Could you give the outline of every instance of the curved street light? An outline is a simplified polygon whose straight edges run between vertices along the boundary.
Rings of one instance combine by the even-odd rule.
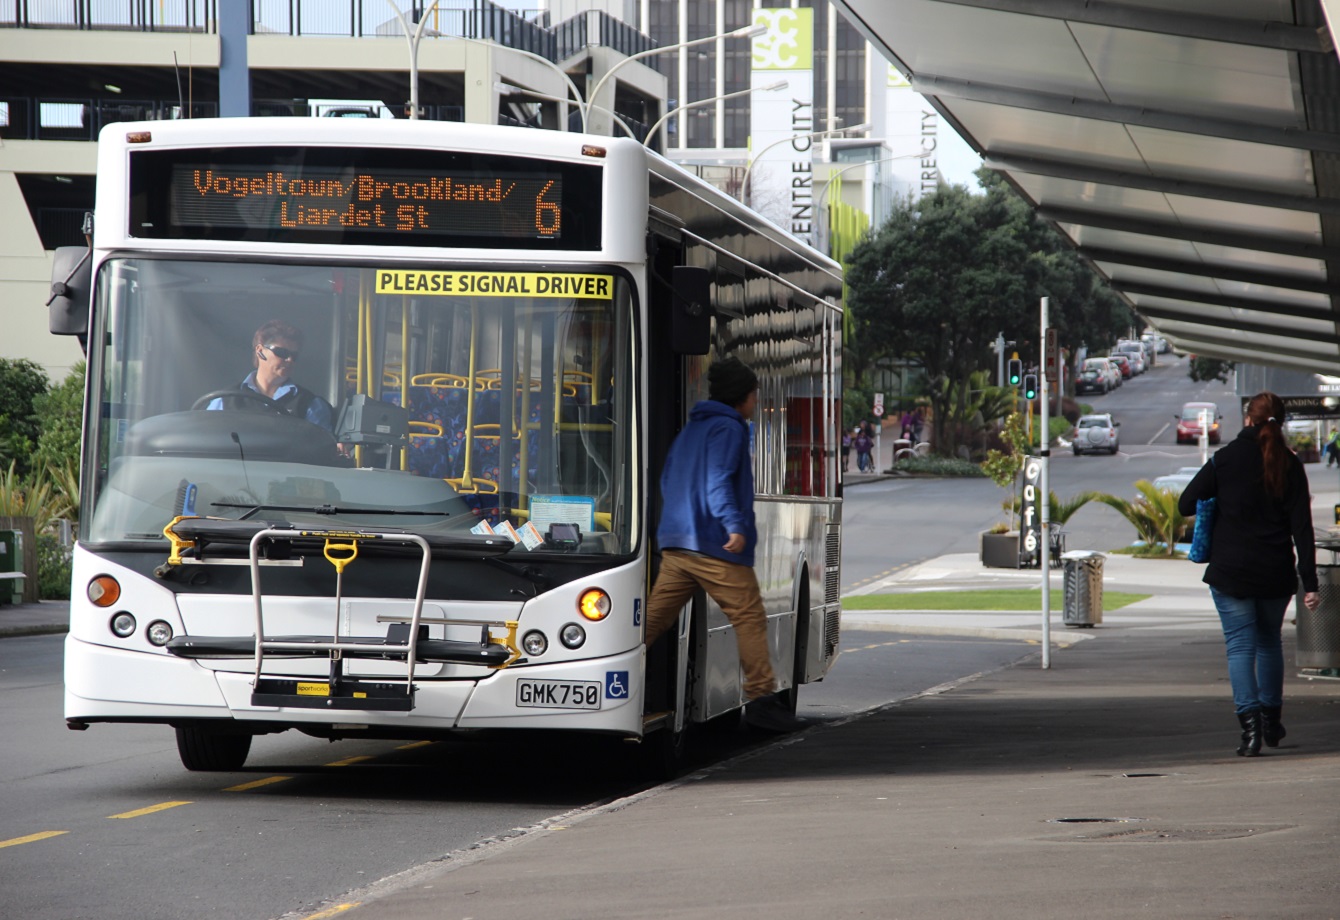
[[[721,39],[742,38],[750,38],[764,34],[768,31],[767,25],[744,26],[731,32],[690,40],[667,46],[649,49],[634,54],[619,61],[601,76],[587,97],[589,107],[591,101],[597,99],[606,82],[620,69],[628,64],[654,56],[684,49]],[[588,112],[583,109],[583,133],[587,131]]]
[[[417,120],[419,111],[418,98],[418,70],[417,59],[418,45],[428,20],[428,14],[437,9],[437,0],[427,9],[423,13],[411,35],[409,24],[394,0],[387,0],[400,23],[409,46],[410,56],[410,107],[409,120]]]
[[[527,50],[503,45],[493,40],[480,39],[464,36],[453,36],[455,40],[481,45],[492,49],[505,51],[519,55],[544,65],[559,75],[565,82],[574,98],[564,99],[557,97],[548,97],[555,101],[575,105],[579,112],[583,112],[583,126],[585,122],[584,110],[586,106],[578,86],[569,74],[556,64],[543,56]],[[568,130],[565,122],[563,130]]]
[[[689,103],[670,109],[657,120],[649,130],[647,137],[642,143],[649,148],[656,133],[671,116],[688,110],[705,106],[720,101],[750,94],[755,91],[754,87],[742,90],[718,95]],[[758,88],[759,91],[779,91],[787,88],[789,84],[784,80],[770,85]]]
[[[871,123],[862,123],[852,126],[788,136],[773,142],[763,147],[750,160],[741,181],[741,190],[746,204],[751,204],[752,192],[749,182],[753,167],[766,152],[774,147],[787,143],[791,143],[800,138],[805,137],[816,139],[821,137],[849,132],[865,131],[871,127]]]
[[[509,95],[514,94],[523,95],[554,102],[571,102],[561,97],[506,83],[500,81],[494,83],[494,89],[502,94]],[[624,120],[612,111],[596,106],[596,108],[608,114],[625,132],[628,137],[635,138],[635,134]]]

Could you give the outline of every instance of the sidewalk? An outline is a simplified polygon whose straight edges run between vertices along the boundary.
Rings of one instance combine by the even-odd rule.
[[[820,724],[754,752],[626,799],[573,813],[388,879],[343,898],[350,920],[417,920],[464,915],[476,920],[645,918],[811,920],[815,917],[924,918],[1287,918],[1340,916],[1336,874],[1340,814],[1340,682],[1299,678],[1293,664],[1292,627],[1286,627],[1286,740],[1254,760],[1236,757],[1237,734],[1218,624],[1196,564],[1108,556],[1105,589],[1151,593],[1151,598],[1107,615],[1096,629],[1065,629],[1054,610],[1052,667],[1042,671],[1036,653],[1016,666],[972,677],[835,722]],[[845,627],[971,632],[1037,642],[1040,615],[859,612],[844,615]],[[974,559],[951,555],[901,572],[869,592],[1001,582],[1012,574],[982,569]]]
[[[36,635],[67,632],[69,616],[69,601],[41,601],[36,603],[14,605],[8,604],[0,605],[0,638],[29,635]]]

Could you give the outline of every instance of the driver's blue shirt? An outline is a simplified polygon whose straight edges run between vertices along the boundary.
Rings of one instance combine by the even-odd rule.
[[[307,421],[333,432],[334,424],[334,412],[332,406],[322,398],[313,394],[309,405],[304,416]],[[289,382],[282,385],[275,391],[274,397],[268,397],[257,388],[254,370],[240,384],[253,391],[260,397],[274,402],[278,402],[291,395],[299,392],[299,385]],[[223,398],[216,398],[207,405],[207,410],[221,410],[225,408]]]

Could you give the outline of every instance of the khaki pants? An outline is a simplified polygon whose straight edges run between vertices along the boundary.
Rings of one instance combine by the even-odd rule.
[[[667,549],[663,552],[660,570],[647,607],[645,640],[648,647],[672,625],[683,607],[700,587],[720,606],[734,629],[740,660],[744,671],[746,696],[752,700],[775,692],[775,680],[770,661],[766,627],[766,615],[755,573],[751,567],[731,563],[707,556]]]

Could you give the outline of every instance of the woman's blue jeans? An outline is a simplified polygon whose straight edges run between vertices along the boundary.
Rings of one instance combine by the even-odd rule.
[[[1244,713],[1265,707],[1280,707],[1282,702],[1284,664],[1281,641],[1283,617],[1291,598],[1239,598],[1230,596],[1211,587],[1210,592],[1219,615],[1225,639],[1229,673],[1236,712]]]

